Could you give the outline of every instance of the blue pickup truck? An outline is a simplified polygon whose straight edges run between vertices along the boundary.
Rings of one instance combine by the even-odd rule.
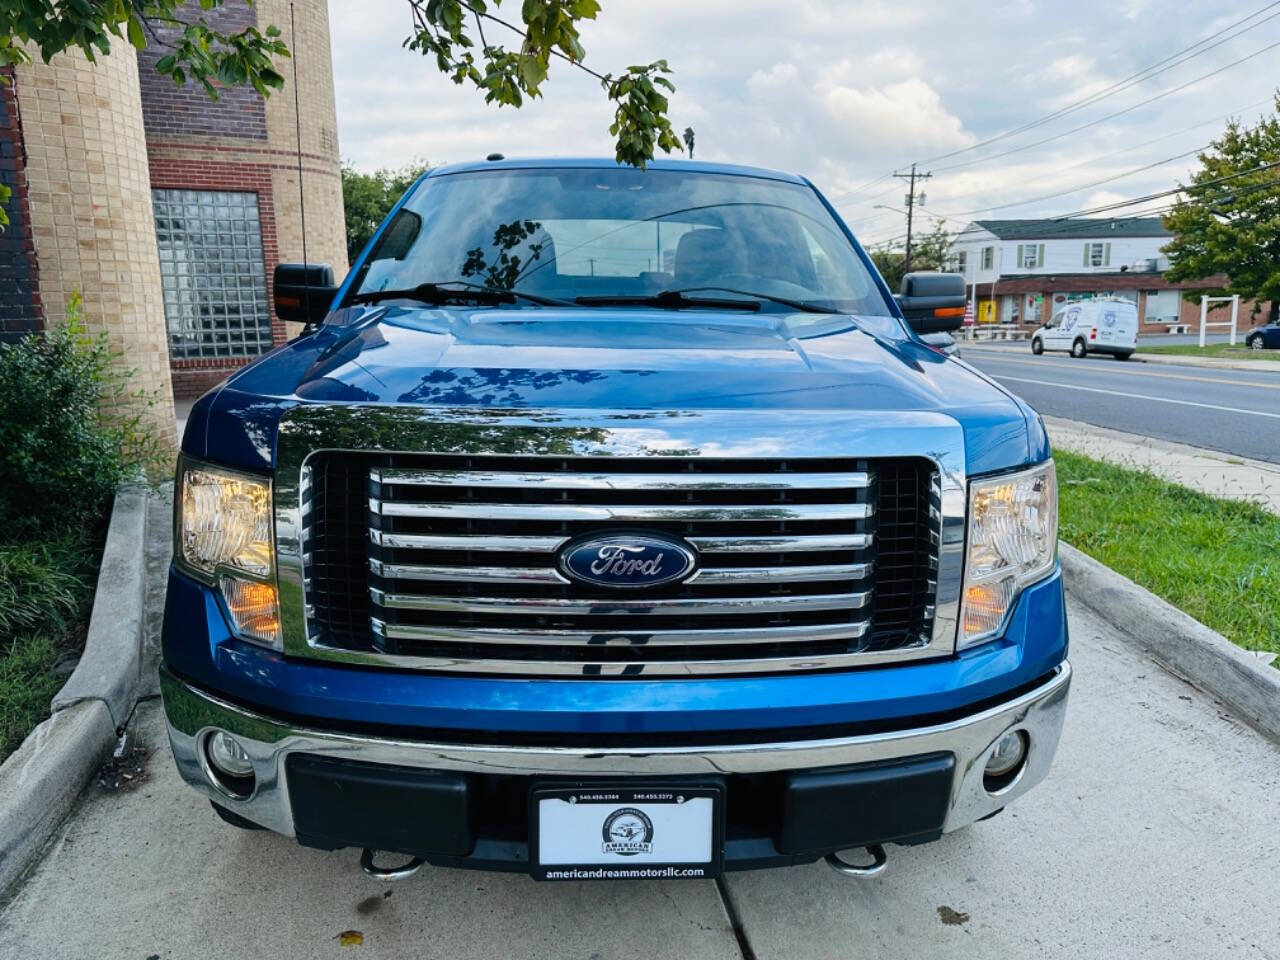
[[[642,171],[599,160],[494,160],[427,172],[388,217],[339,288],[328,267],[282,264],[275,274],[276,313],[307,325],[302,335],[245,367],[194,405],[182,443],[160,681],[178,771],[232,825],[273,830],[319,849],[357,848],[368,873],[394,879],[427,864],[527,872],[538,879],[714,876],[721,871],[827,860],[846,875],[869,876],[884,868],[886,844],[920,844],[992,816],[1047,775],[1060,733],[1070,682],[1053,463],[1040,417],[999,385],[919,339],[961,324],[963,281],[947,274],[910,273],[895,297],[828,202],[808,180],[770,171],[683,161],[659,161]]]

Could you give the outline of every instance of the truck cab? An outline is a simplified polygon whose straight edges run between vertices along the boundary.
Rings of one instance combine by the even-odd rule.
[[[1040,417],[998,384],[919,338],[961,324],[964,281],[941,274],[910,274],[896,298],[824,196],[802,177],[751,168],[668,160],[631,170],[608,160],[505,160],[432,169],[409,190],[336,289],[322,267],[282,266],[275,281],[278,314],[308,323],[306,333],[247,366],[194,405],[181,446],[160,683],[178,771],[230,823],[273,830],[320,849],[359,848],[366,871],[392,877],[426,864],[526,872],[538,879],[691,877],[826,858],[845,873],[881,870],[889,843],[923,843],[993,815],[1045,777],[1057,745],[1070,683],[1053,464]],[[866,848],[853,866],[838,853]]]

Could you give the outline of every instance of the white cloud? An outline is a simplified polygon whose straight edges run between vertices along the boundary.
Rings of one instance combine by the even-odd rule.
[[[971,144],[976,138],[964,130],[960,119],[945,109],[937,92],[920,78],[912,79],[879,88],[834,87],[825,92],[824,103],[833,121],[852,129],[864,145],[872,149],[894,148],[915,154],[950,150]]]
[[[1159,16],[1151,0],[1082,0],[1070,5],[1022,0],[976,11],[938,0],[645,0],[606,0],[597,21],[582,30],[590,66],[605,71],[665,56],[675,71],[671,118],[677,129],[696,128],[698,158],[773,166],[811,176],[869,240],[901,231],[901,215],[874,206],[901,203],[902,184],[886,176],[908,164],[987,140],[1155,63],[1240,16],[1227,0],[1183,0],[1175,16]],[[428,60],[401,48],[408,22],[405,0],[333,0],[330,7],[343,157],[365,168],[398,165],[421,157],[437,162],[473,159],[496,149],[511,155],[611,155],[610,110],[596,81],[563,63],[554,64],[543,98],[518,111],[487,106],[477,91],[449,83]],[[931,165],[928,212],[968,216],[969,211],[1082,187],[1059,198],[989,214],[1010,217],[1046,215],[1166,189],[1186,168],[1169,164],[1099,187],[1086,185],[1201,145],[1218,131],[1212,124],[1169,139],[1168,134],[1268,97],[1274,82],[1262,58],[1109,122],[1034,148],[1020,148],[1139,101],[1245,55],[1267,42],[1257,30],[1124,93],[1030,131]],[[1011,150],[1019,152],[950,170],[945,167]]]

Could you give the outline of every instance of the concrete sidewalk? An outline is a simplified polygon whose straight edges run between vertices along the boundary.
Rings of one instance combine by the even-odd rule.
[[[1052,447],[1123,466],[1145,470],[1172,482],[1221,498],[1248,501],[1280,516],[1280,464],[1246,459],[1215,451],[1123,432],[1076,421],[1044,416]]]
[[[1240,370],[1268,373],[1280,375],[1280,361],[1272,360],[1259,360],[1228,358],[1221,358],[1209,356],[1156,354],[1143,352],[1140,344],[1138,350],[1133,356],[1134,360],[1155,364],[1200,367],[1215,369]]]
[[[1273,960],[1280,955],[1280,913],[1275,908],[1275,866],[1280,859],[1275,800],[1280,789],[1280,749],[1238,721],[1206,695],[1161,669],[1073,596],[1067,586],[1075,679],[1061,745],[1049,779],[997,817],[920,847],[890,847],[888,871],[876,882],[841,879],[824,864],[730,875],[722,881],[628,881],[546,885],[521,876],[428,868],[402,884],[382,885],[359,872],[356,850],[322,853],[268,833],[246,833],[227,826],[176,775],[157,700],[141,704],[134,725],[151,755],[121,790],[92,787],[24,888],[0,914],[0,957],[48,960],[197,960],[377,958],[671,960],[822,960],[968,958],[972,960],[1201,957]]]

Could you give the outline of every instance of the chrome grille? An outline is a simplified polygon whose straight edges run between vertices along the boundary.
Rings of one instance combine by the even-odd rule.
[[[309,458],[303,483],[303,565],[309,608],[324,613],[307,621],[313,643],[340,650],[367,651],[419,666],[537,675],[699,674],[834,668],[870,662],[869,654],[914,651],[929,644],[937,533],[937,478],[928,460],[723,460],[707,458],[617,457],[537,458],[322,452]],[[556,566],[557,551],[579,536],[640,529],[681,537],[699,552],[698,570],[682,583],[627,595],[567,580]],[[330,492],[341,494],[344,506],[368,530],[359,555],[368,582],[351,577],[350,538],[343,539],[348,558],[339,568],[352,589],[317,598],[320,583],[334,584],[331,566],[339,550],[313,520],[331,514]],[[345,470],[351,481],[340,485],[333,476]],[[345,632],[325,625],[357,624]],[[349,605],[345,620],[333,607]]]

